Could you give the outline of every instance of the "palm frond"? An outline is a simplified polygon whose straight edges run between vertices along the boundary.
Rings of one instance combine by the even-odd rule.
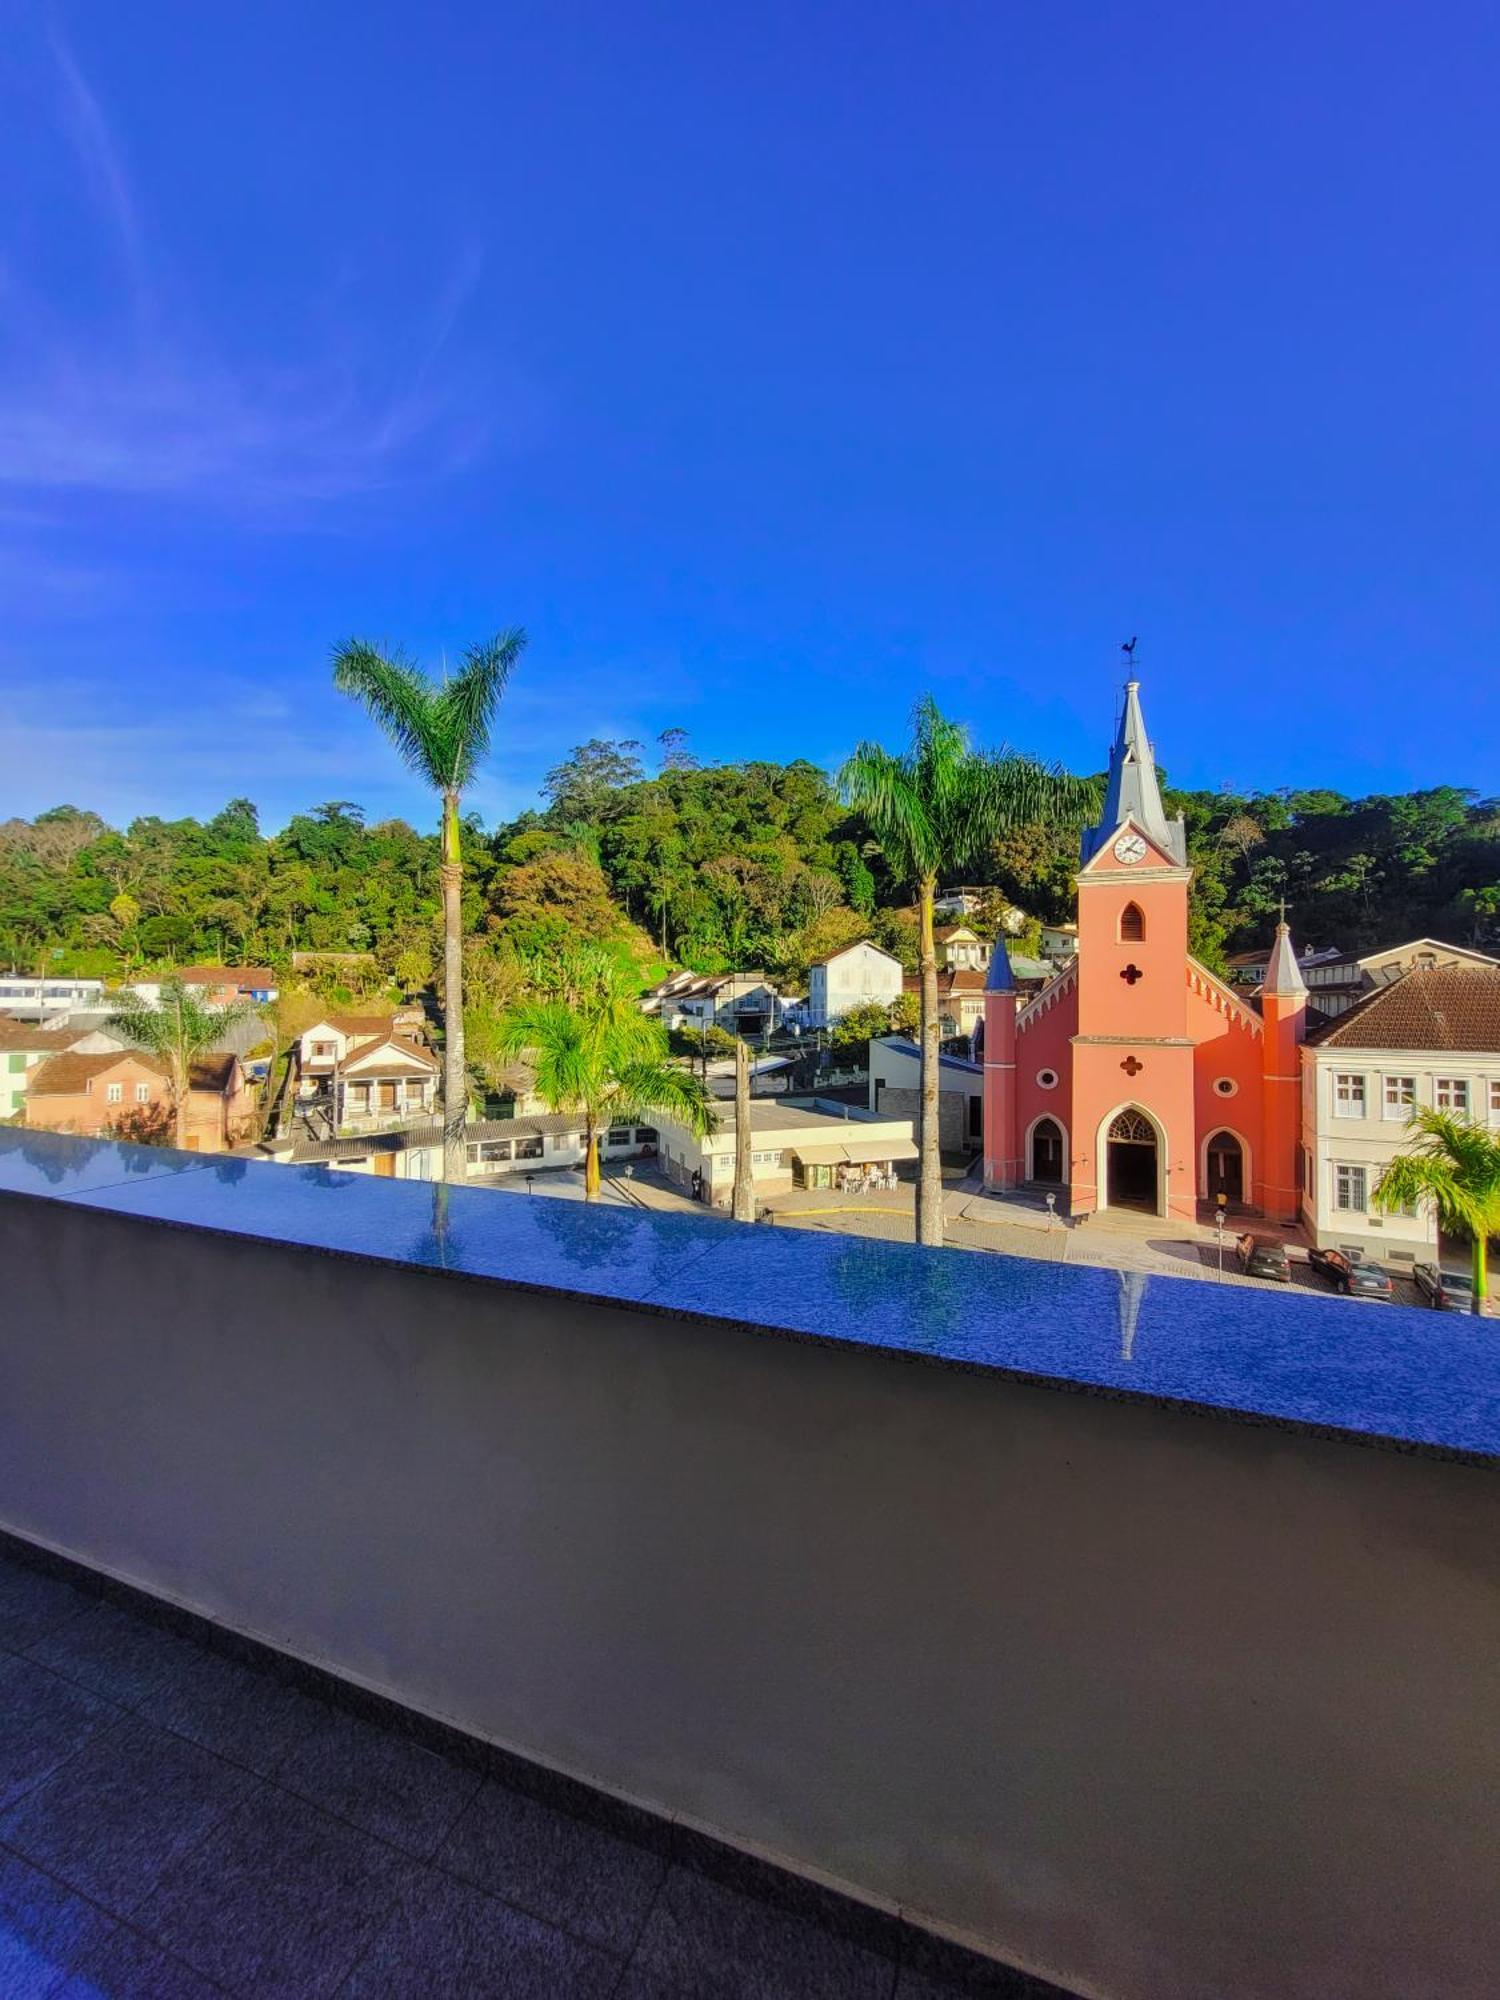
[[[527,642],[525,631],[515,628],[466,649],[461,670],[448,681],[435,700],[445,712],[451,748],[449,787],[459,791],[468,783],[477,764],[488,749],[495,712],[509,678]]]
[[[451,755],[445,740],[447,732],[434,712],[434,694],[418,668],[400,652],[387,653],[363,640],[349,640],[333,650],[333,678],[335,687],[359,700],[413,772],[438,791],[446,788],[442,770]]]

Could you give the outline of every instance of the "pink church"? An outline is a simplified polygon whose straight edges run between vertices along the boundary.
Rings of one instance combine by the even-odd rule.
[[[1101,822],[1083,833],[1077,888],[1078,953],[1039,993],[1021,1005],[1002,942],[994,950],[985,1002],[984,1067],[984,1158],[986,1186],[997,1191],[1028,1184],[1065,1193],[1074,1216],[1114,1207],[1191,1220],[1200,1202],[1218,1197],[1281,1222],[1297,1219],[1300,1106],[1299,1046],[1304,1036],[1307,993],[1284,922],[1262,988],[1263,1012],[1255,1011],[1188,953],[1189,868],[1183,821],[1167,820],[1139,703],[1139,683],[1127,682]]]

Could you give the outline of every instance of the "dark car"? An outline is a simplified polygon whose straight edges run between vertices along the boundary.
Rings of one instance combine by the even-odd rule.
[[[1242,1270],[1249,1276],[1282,1282],[1290,1282],[1290,1266],[1285,1246],[1278,1240],[1271,1237],[1246,1233],[1237,1239],[1236,1253]]]
[[[1472,1313],[1474,1305],[1473,1282],[1468,1275],[1444,1270],[1434,1263],[1427,1262],[1414,1265],[1413,1278],[1419,1292],[1434,1309]]]
[[[1338,1250],[1312,1247],[1307,1254],[1311,1268],[1335,1288],[1349,1295],[1378,1300],[1392,1300],[1394,1295],[1391,1279],[1382,1269],[1356,1252],[1346,1253]]]

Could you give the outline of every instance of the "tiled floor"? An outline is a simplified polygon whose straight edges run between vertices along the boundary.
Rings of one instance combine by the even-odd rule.
[[[693,1869],[666,1835],[629,1840],[507,1788],[395,1731],[313,1698],[269,1671],[204,1650],[165,1626],[0,1555],[0,1995],[10,2000],[206,2000],[206,1996],[345,1996],[345,2000],[462,2000],[462,1996],[599,2000],[938,2000],[968,1991],[1033,1996],[1056,1991],[997,1969],[965,1984],[937,1978],[918,1946],[873,1949],[838,1921],[816,1921]]]

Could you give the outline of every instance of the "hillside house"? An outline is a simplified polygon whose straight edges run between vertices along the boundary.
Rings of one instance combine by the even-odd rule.
[[[867,939],[825,956],[810,967],[807,1018],[810,1028],[821,1029],[836,1025],[854,1008],[870,1005],[888,1007],[901,995],[903,974],[899,959]]]
[[[88,1137],[125,1137],[172,1141],[173,1125],[168,1065],[141,1051],[126,1049],[89,1055],[66,1052],[45,1059],[28,1075],[24,1106],[26,1127]],[[236,1055],[208,1056],[190,1066],[187,1108],[187,1150],[220,1153],[248,1138],[255,1123],[255,1098]]]

